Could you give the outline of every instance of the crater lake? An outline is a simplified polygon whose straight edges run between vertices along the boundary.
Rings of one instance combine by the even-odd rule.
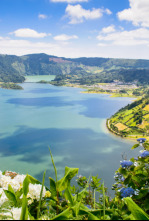
[[[80,93],[84,90],[79,88],[56,87],[49,84],[27,83],[20,84],[25,90],[12,90],[0,89],[0,117],[1,121],[0,132],[0,171],[8,170],[17,172],[21,174],[29,174],[42,181],[43,171],[47,170],[47,177],[46,184],[49,185],[48,176],[54,177],[54,172],[51,161],[48,147],[50,147],[53,155],[58,172],[60,178],[64,172],[65,166],[79,168],[79,174],[86,176],[97,175],[104,180],[107,187],[111,188],[114,181],[113,175],[120,165],[120,161],[124,155],[129,159],[133,156],[137,155],[138,150],[132,151],[131,148],[134,142],[117,137],[107,131],[106,124],[106,119],[108,118],[121,108],[132,102],[131,98],[112,98],[108,95],[90,94]]]

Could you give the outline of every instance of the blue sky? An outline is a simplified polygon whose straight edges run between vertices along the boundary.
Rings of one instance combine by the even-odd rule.
[[[105,57],[128,58],[141,58],[149,59],[149,0],[0,0],[0,54],[10,54],[21,55],[35,53],[46,53],[52,55],[67,57],[80,57],[84,56],[89,57]]]

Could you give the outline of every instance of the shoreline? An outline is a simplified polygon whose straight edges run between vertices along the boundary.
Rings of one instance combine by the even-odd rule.
[[[109,120],[111,119],[106,119],[106,121],[104,125],[108,132],[109,132],[113,135],[115,135],[115,136],[125,140],[127,140],[135,142],[137,138],[138,139],[142,137],[138,135],[131,135],[135,137],[136,138],[126,137],[125,137],[111,129],[110,125],[109,124]],[[134,100],[139,99],[139,97],[125,96],[113,96],[113,94],[106,92],[101,93],[99,92],[93,92],[83,91],[79,93],[94,94],[109,95],[111,95],[110,98],[120,97],[129,98],[134,98],[133,101],[136,101]],[[71,84],[73,85],[64,85],[64,87],[69,87],[78,88],[86,90],[89,90],[85,88],[84,88],[79,85],[75,85]],[[146,139],[149,140],[149,138]]]
[[[139,98],[140,97],[131,96],[127,95],[129,96],[116,96],[120,94],[114,94],[106,92],[94,92],[96,91],[91,92],[87,91],[88,89],[84,87],[82,86],[84,85],[78,85],[71,84],[67,85],[63,85],[62,87],[66,87],[79,88],[85,90],[80,92],[80,93],[93,94],[110,95],[110,98],[120,97],[129,98],[133,98],[133,101]],[[109,132],[113,135],[114,135],[123,139],[132,141],[136,141],[136,139],[141,138],[141,134],[140,136],[138,135],[131,135],[134,137],[132,138],[128,136],[126,137],[123,136],[119,133],[118,133],[111,128],[109,123],[110,119],[106,119],[106,121],[104,125],[105,127],[108,131]],[[57,85],[50,84],[50,82],[47,82],[51,85],[58,87]],[[41,83],[39,82],[31,82],[34,83]],[[147,140],[149,140],[148,136],[147,138],[146,136]],[[29,82],[25,82],[23,83],[27,83]]]
[[[122,97],[123,98],[127,98],[138,99],[139,97],[127,95],[120,95],[119,93],[115,93],[101,92],[92,92],[84,91],[80,93],[93,94],[101,94],[110,95],[111,98]]]
[[[122,139],[131,141],[135,142],[136,140],[137,139],[142,138],[144,136],[138,135],[133,135],[125,136],[127,137],[120,135],[122,134],[118,133],[111,128],[109,123],[110,119],[106,119],[105,125],[105,129],[106,127],[107,129],[111,134],[116,136]],[[93,94],[110,95],[110,98],[114,98],[118,97],[117,98],[121,97],[126,98],[130,98],[134,99],[131,101],[133,102],[138,99],[142,97],[128,96],[130,95],[126,96],[115,96],[119,94],[113,94],[106,92],[93,92],[83,91],[79,93]],[[78,88],[86,90],[89,90],[85,88],[84,88],[79,85],[75,85],[71,84],[73,85],[64,85],[64,87],[71,87]],[[149,137],[145,137],[143,138],[146,138],[149,142]],[[133,137],[130,137],[131,136]]]
[[[123,94],[123,95],[119,93],[114,93],[104,92],[88,91],[88,88],[84,87],[83,85],[67,84],[66,85],[62,85],[62,87],[66,87],[79,88],[85,90],[80,92],[80,93],[87,94],[98,94],[109,95],[111,99],[112,98],[117,98],[115,97],[122,98],[120,97],[127,98],[132,98],[134,100],[141,98],[141,95],[140,97],[134,96],[127,94]],[[52,84],[50,85],[56,86],[58,85],[54,85]]]
[[[115,131],[113,130],[111,129],[113,128],[111,128],[109,123],[110,119],[107,119],[106,122],[106,126],[109,132],[114,135],[122,138],[123,139],[128,140],[135,141],[140,138],[142,138],[142,137],[147,139],[147,141],[149,141],[149,137],[144,137],[140,135],[131,135],[125,137],[126,136],[123,136]],[[131,136],[133,137],[131,138],[130,136]]]

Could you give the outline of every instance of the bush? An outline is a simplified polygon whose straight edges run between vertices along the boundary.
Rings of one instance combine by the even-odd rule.
[[[139,157],[128,160],[121,161],[120,167],[116,172],[115,177],[116,183],[112,186],[115,191],[115,196],[112,200],[107,194],[107,189],[98,177],[99,176],[93,176],[88,179],[83,176],[77,176],[77,181],[78,186],[71,186],[71,180],[78,174],[79,170],[78,168],[70,168],[66,167],[64,177],[58,181],[57,174],[57,170],[50,150],[51,157],[55,172],[55,181],[53,178],[49,178],[50,182],[50,189],[44,186],[45,174],[44,172],[42,184],[39,181],[28,175],[19,175],[13,172],[8,172],[0,173],[0,218],[2,219],[29,220],[76,220],[148,220],[149,218],[149,161],[149,144],[145,142],[144,148],[141,152]],[[136,145],[132,148],[136,148],[140,145]],[[99,195],[99,200],[97,200],[97,195]]]

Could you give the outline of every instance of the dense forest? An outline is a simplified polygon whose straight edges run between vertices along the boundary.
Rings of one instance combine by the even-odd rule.
[[[55,84],[62,85],[64,84],[64,80],[68,80],[73,83],[78,83],[82,85],[86,84],[103,83],[109,83],[115,80],[126,82],[131,82],[136,81],[142,84],[149,83],[149,60],[142,60],[122,59],[100,58],[83,58],[71,59],[61,58],[44,54],[33,54],[29,55],[21,56],[20,57],[12,55],[0,55],[0,82],[8,82],[19,83],[25,80],[24,76],[29,75],[54,75],[58,76],[56,79]]]
[[[127,83],[132,82],[137,82],[141,84],[149,84],[149,69],[129,69],[127,70],[123,68],[124,69],[114,70],[105,70],[102,72],[98,74],[91,75],[83,74],[80,78],[75,81],[79,83],[82,85],[91,85],[97,83],[111,83],[116,80]]]

